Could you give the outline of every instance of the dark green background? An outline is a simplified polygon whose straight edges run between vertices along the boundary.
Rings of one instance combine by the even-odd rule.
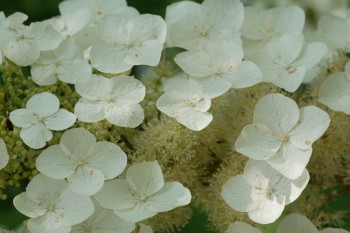
[[[58,3],[63,0],[0,0],[0,10],[4,11],[6,16],[18,11],[25,13],[29,16],[29,21],[39,21],[59,14],[58,7]],[[164,16],[165,12],[166,6],[174,2],[178,2],[175,0],[128,0],[128,5],[135,7],[137,9],[142,13],[150,13]],[[24,216],[19,215],[17,211],[13,207],[12,203],[8,202],[0,201],[0,225],[5,226],[8,228],[12,228],[24,219]],[[194,217],[182,232],[183,233],[212,233],[214,232],[206,230],[206,216],[197,210],[194,210]],[[344,195],[333,201],[331,208],[339,210],[350,210],[350,199],[349,195]],[[350,216],[346,220],[347,224],[346,229],[350,230]],[[8,191],[14,196],[19,190],[12,189]],[[201,0],[197,0],[197,2],[201,2]]]

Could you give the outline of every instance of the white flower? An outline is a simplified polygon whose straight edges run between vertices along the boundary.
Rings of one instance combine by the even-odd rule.
[[[124,221],[114,214],[112,210],[105,209],[100,206],[95,200],[94,202],[95,210],[94,214],[84,221],[72,227],[71,233],[124,233],[128,233],[132,232],[135,228],[135,224],[133,223]]]
[[[126,174],[126,179],[117,179],[106,182],[101,191],[95,195],[96,200],[100,203],[102,207],[109,209],[113,209],[114,213],[126,221],[137,222],[151,217],[155,215],[159,212],[166,212],[178,207],[189,204],[191,197],[190,191],[178,182],[170,182],[164,183],[163,175],[160,167],[156,161],[151,162],[144,162],[132,165],[128,170]]]
[[[91,67],[88,62],[83,60],[83,54],[80,50],[78,46],[72,42],[62,42],[58,48],[52,51],[42,52],[40,56],[36,62],[31,66],[31,72],[33,80],[36,84],[41,85],[51,85],[56,83],[57,79],[67,83],[74,84],[78,82],[82,82],[86,81],[90,78],[92,71]]]
[[[226,39],[235,41],[237,44],[241,44],[240,35],[239,31],[242,24],[244,11],[243,6],[239,0],[205,0],[201,5],[184,1],[177,3],[175,3],[167,7],[167,15],[166,17],[169,28],[168,39],[167,46],[180,47],[189,50],[195,49],[204,42],[211,41],[218,39],[219,40]]]
[[[113,179],[123,171],[127,163],[127,158],[124,152],[116,145],[112,143],[104,141],[96,142],[96,137],[84,128],[75,128],[65,132],[62,136],[59,145],[54,145],[44,150],[38,157],[36,161],[36,165],[38,170],[45,175],[55,179],[62,179],[67,178],[70,187],[73,191],[82,195],[93,195],[101,189],[105,180]]]
[[[44,229],[50,230],[46,232],[56,232],[55,230],[61,229],[57,232],[65,233],[70,231],[71,225],[79,223],[89,217],[94,211],[94,207],[92,202],[89,197],[86,197],[75,193],[69,189],[66,180],[58,180],[52,179],[41,174],[39,174],[33,178],[27,186],[26,191],[16,196],[13,201],[15,208],[23,214],[31,218],[28,222],[28,227],[31,233],[43,232]]]
[[[262,98],[255,106],[253,124],[244,127],[235,144],[235,150],[247,156],[252,159],[259,160],[265,160],[275,169],[290,179],[296,179],[302,174],[309,160],[312,153],[312,143],[322,136],[328,127],[330,122],[328,114],[322,110],[314,106],[309,106],[299,109],[296,103],[291,99],[279,94],[271,94]]]
[[[329,76],[322,84],[319,91],[319,102],[320,102],[326,105],[330,108],[335,111],[341,111],[349,115],[350,115],[350,62],[348,61],[345,66],[345,72],[335,73]]]
[[[93,67],[100,71],[107,73],[120,73],[129,70],[135,65],[144,65],[155,66],[159,63],[162,50],[166,35],[166,22],[159,16],[145,14],[137,16],[133,15],[126,17],[123,15],[113,15],[109,16],[102,22],[98,32],[102,40],[98,41],[92,45],[91,52],[91,62]]]
[[[177,54],[174,61],[187,73],[196,80],[200,82],[204,89],[206,94],[212,98],[222,95],[232,87],[235,88],[242,88],[251,86],[261,81],[262,79],[262,74],[258,67],[254,63],[247,61],[242,61],[243,57],[243,49],[233,41],[223,40],[215,40],[204,44],[199,50],[192,50]]]
[[[168,80],[165,87],[165,92],[158,100],[156,105],[159,110],[167,115],[171,117],[175,117],[177,121],[192,130],[199,131],[206,127],[213,119],[213,115],[207,112],[211,105],[211,101],[209,97],[204,92],[201,85],[197,82],[193,80],[187,78],[186,75],[180,75]]]
[[[227,230],[226,229],[225,233],[261,233],[261,231],[259,229],[255,228],[248,224],[244,222],[242,222],[236,221],[235,223],[231,224]]]
[[[320,233],[350,233],[347,231],[342,229],[334,228],[327,228],[323,230],[319,231],[317,229],[309,219],[308,219],[304,216],[300,214],[291,214],[287,216],[280,222],[280,223],[277,229],[277,233]]]
[[[97,122],[104,119],[115,125],[125,127],[129,127],[133,128],[136,127],[142,123],[144,116],[143,110],[138,103],[145,97],[145,88],[141,82],[134,78],[126,76],[119,76],[110,78],[110,79],[100,76],[93,75],[89,81],[84,83],[78,83],[76,86],[76,90],[82,97],[76,105],[74,111],[78,119],[84,122]]]
[[[33,23],[26,27],[23,23],[28,17],[22,13],[16,12],[8,17],[3,25],[0,24],[0,43],[2,47],[4,55],[10,60],[16,64],[22,66],[26,66],[31,64],[36,61],[40,54],[40,51],[46,51],[57,48],[62,39],[59,33],[54,30],[48,22],[39,22]]]
[[[245,47],[245,52],[249,54],[255,53],[259,51],[273,38],[282,36],[285,34],[298,34],[302,33],[305,21],[305,15],[302,9],[296,6],[287,6],[285,7],[276,7],[268,10],[258,7],[246,7],[244,10],[244,19],[241,31],[244,39]]]
[[[22,109],[18,109],[11,112],[9,117],[12,123],[16,126],[21,128],[20,136],[26,145],[34,149],[38,149],[44,147],[47,141],[51,140],[53,136],[51,130],[58,131],[66,129],[73,125],[76,120],[75,114],[71,113],[64,109],[59,109],[60,104],[58,98],[54,95],[47,92],[42,92],[44,93],[37,94],[31,97],[26,104],[26,108]]]
[[[221,195],[225,202],[234,210],[248,213],[249,218],[255,222],[262,224],[268,224],[274,222],[283,212],[285,205],[289,204],[297,199],[307,184],[310,178],[308,171],[304,168],[302,175],[298,178],[293,180],[289,179],[270,167],[265,161],[248,160],[243,174],[232,177],[223,185]]]
[[[7,164],[9,160],[9,156],[7,151],[5,142],[0,137],[0,170],[4,168]]]
[[[304,40],[301,35],[287,34],[280,37],[272,39],[266,46],[264,50],[249,57],[261,70],[263,73],[263,81],[267,82],[271,82],[277,86],[282,88],[289,92],[294,92],[301,84],[305,76],[305,73],[317,64],[327,54],[327,48],[324,43],[318,42],[310,43],[304,46]]]

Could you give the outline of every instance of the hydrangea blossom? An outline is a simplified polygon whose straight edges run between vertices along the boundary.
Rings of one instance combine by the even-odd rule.
[[[320,109],[314,106],[309,106],[299,109],[296,103],[291,99],[280,94],[271,94],[262,98],[255,106],[253,124],[244,127],[235,144],[235,150],[247,156],[252,159],[259,160],[264,160],[274,168],[285,176],[291,179],[296,179],[302,174],[309,160],[312,153],[312,143],[316,141],[325,132],[329,125],[330,119],[327,113]]]
[[[303,37],[299,35],[287,34],[280,37],[272,39],[266,46],[264,50],[249,57],[263,72],[263,81],[267,82],[271,82],[277,86],[282,88],[289,92],[294,92],[301,84],[305,76],[306,72],[316,65],[327,53],[327,48],[325,44],[320,42],[309,43],[305,45]]]
[[[16,126],[21,128],[20,136],[24,143],[28,146],[34,149],[38,149],[44,147],[47,141],[51,140],[53,136],[51,130],[58,131],[66,129],[73,125],[76,120],[75,114],[71,113],[64,109],[59,109],[60,104],[59,100],[56,96],[52,94],[47,92],[42,92],[44,93],[37,94],[31,97],[26,104],[26,108],[18,109],[11,112],[9,117],[12,123]]]
[[[145,65],[154,66],[159,63],[161,54],[166,36],[166,22],[159,16],[145,14],[137,16],[131,15],[127,17],[123,15],[113,15],[106,18],[99,28],[99,36],[103,39],[93,43],[91,50],[91,62],[93,67],[100,71],[108,73],[120,73],[129,70],[135,65]]]
[[[186,1],[175,3],[167,7],[166,16],[169,29],[167,46],[180,47],[189,50],[195,49],[204,42],[226,39],[235,41],[237,44],[241,44],[239,29],[240,30],[243,20],[244,11],[242,3],[237,0],[206,0],[201,4],[190,3]]]
[[[41,85],[51,85],[56,83],[57,79],[67,83],[74,84],[78,82],[84,82],[88,80],[91,75],[92,71],[91,67],[88,62],[83,60],[83,55],[79,47],[75,43],[71,42],[63,42],[58,48],[52,51],[42,52],[40,56],[36,62],[31,66],[31,72],[33,80],[36,84]]]
[[[82,97],[75,106],[74,112],[79,120],[86,122],[97,122],[104,119],[115,125],[125,127],[129,127],[133,128],[136,127],[142,123],[144,117],[144,113],[139,103],[145,97],[145,88],[141,82],[134,78],[126,76],[117,76],[109,79],[101,76],[93,75],[91,79],[87,82],[76,84],[76,90]]]
[[[114,214],[112,210],[105,209],[100,206],[95,200],[94,202],[95,210],[94,214],[84,221],[72,227],[71,233],[124,233],[128,233],[132,232],[135,228],[135,224],[133,223],[124,221]]]
[[[123,171],[127,163],[127,158],[124,152],[116,145],[110,142],[103,141],[97,142],[95,136],[85,129],[83,128],[76,128],[66,131],[62,136],[59,145],[54,145],[44,150],[38,157],[36,161],[36,165],[38,170],[45,175],[55,179],[62,179],[67,178],[70,187],[73,191],[82,195],[93,195],[101,189],[105,180],[113,179]]]
[[[242,61],[243,57],[243,49],[233,41],[224,40],[215,40],[204,44],[199,50],[185,51],[187,52],[180,53],[175,56],[175,61],[180,67],[182,69],[192,77],[199,81],[204,88],[206,94],[213,98],[222,95],[232,87],[235,88],[242,88],[251,86],[261,81],[262,79],[262,74],[258,67],[254,63],[247,61]]]
[[[289,179],[273,169],[265,161],[248,160],[243,174],[232,177],[223,185],[221,195],[224,201],[234,210],[248,213],[249,218],[255,222],[262,224],[268,224],[273,222],[282,214],[284,207],[297,199],[309,181],[309,173],[305,168],[299,178],[293,180]]]
[[[342,229],[334,228],[327,228],[323,230],[319,231],[318,230],[309,219],[308,219],[304,216],[300,214],[290,214],[283,219],[279,225],[277,229],[277,233],[306,233],[304,232],[311,233],[350,233],[347,231]]]
[[[62,39],[59,33],[55,31],[49,23],[45,22],[39,22],[33,23],[26,27],[23,23],[28,17],[24,13],[17,12],[7,17],[6,21],[2,24],[0,24],[0,43],[2,46],[2,50],[5,56],[10,60],[16,64],[22,66],[26,66],[31,64],[36,61],[40,54],[40,51],[46,51],[57,48]]]
[[[3,169],[7,164],[9,160],[9,156],[7,151],[5,142],[0,137],[0,169]]]
[[[13,201],[16,208],[23,214],[31,218],[28,222],[27,226],[32,233],[49,232],[55,232],[68,233],[72,225],[79,223],[89,217],[94,211],[94,207],[92,202],[89,197],[82,196],[70,190],[66,181],[64,180],[58,180],[52,179],[41,174],[39,174],[33,178],[27,186],[26,191],[16,196]]]
[[[187,78],[185,74],[181,74],[167,81],[165,88],[165,92],[158,100],[156,105],[159,110],[167,115],[171,117],[175,117],[177,121],[192,130],[198,131],[203,129],[211,122],[213,118],[212,114],[207,112],[211,105],[211,101],[209,96],[207,96],[203,90],[201,85],[195,81]]]
[[[159,212],[166,212],[178,207],[186,205],[190,203],[191,197],[190,191],[177,181],[164,183],[162,171],[156,160],[152,162],[144,162],[131,165],[126,174],[126,179],[117,179],[106,182],[101,191],[94,196],[103,208],[113,209],[114,213],[124,220],[134,222],[138,222],[151,217],[155,215]]]
[[[319,102],[323,103],[333,110],[337,111],[341,111],[349,115],[350,115],[350,62],[348,61],[345,66],[345,72],[335,73],[328,77],[322,84],[319,91]]]
[[[296,6],[288,6],[286,7],[276,7],[271,9],[265,10],[259,7],[246,7],[244,11],[244,19],[241,31],[244,41],[246,51],[245,52],[250,54],[255,53],[262,50],[264,47],[271,39],[282,36],[286,34],[301,34],[304,26],[305,20],[305,15],[302,9]]]
[[[225,232],[226,233],[261,233],[261,231],[259,229],[255,228],[248,224],[244,222],[242,222],[236,221],[235,223],[231,224]]]

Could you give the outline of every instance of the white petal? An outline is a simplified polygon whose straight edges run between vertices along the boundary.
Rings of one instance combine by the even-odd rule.
[[[284,209],[284,203],[278,203],[280,202],[274,200],[270,200],[266,198],[267,199],[255,200],[254,205],[254,209],[248,212],[248,214],[249,218],[255,222],[262,224],[267,224],[272,223],[278,219],[281,215]]]
[[[259,123],[255,123],[257,124],[252,124],[244,127],[242,131],[235,144],[235,150],[240,153],[244,154],[250,158],[258,160],[264,160],[270,157],[276,153],[279,149],[282,143],[278,135],[273,131],[264,125]]]
[[[222,95],[228,91],[232,87],[232,83],[230,79],[225,77],[215,78],[217,77],[208,76],[210,77],[200,78],[194,78],[192,79],[196,81],[202,86],[203,92],[207,97],[214,98]],[[224,75],[227,76],[229,75]]]
[[[77,93],[86,99],[91,100],[106,100],[108,94],[112,92],[113,90],[113,81],[110,79],[106,78],[102,76],[92,75],[88,82],[80,83],[78,83],[75,85]]]
[[[78,165],[76,161],[68,155],[64,153],[59,145],[53,145],[43,151],[39,155],[36,160],[36,168],[42,173],[52,178],[57,179],[62,179],[66,178],[71,175],[72,175]]]
[[[261,231],[259,229],[255,228],[248,224],[244,222],[242,222],[236,221],[235,223],[231,224],[227,230],[226,229],[225,233],[261,233]]]
[[[131,187],[136,191],[136,193],[142,197],[147,197],[155,193],[161,189],[164,185],[164,181],[162,171],[157,161],[151,162],[144,162],[135,164],[131,166],[128,170],[126,174],[126,178]]]
[[[293,130],[288,134],[290,142],[294,144],[297,147],[301,149],[307,149],[311,148],[312,143],[321,137],[328,127],[330,123],[330,118],[328,114],[324,111],[317,107],[313,106],[308,106],[300,109],[300,117],[299,122]]]
[[[140,202],[141,203],[137,203],[137,205],[129,209],[115,209],[113,210],[115,214],[121,218],[126,221],[133,222],[138,222],[149,218],[152,217],[158,213],[156,212],[151,211],[146,208],[145,204]]]
[[[127,63],[124,61],[125,55],[125,53],[122,46],[118,44],[110,44],[100,41],[102,42],[95,43],[92,47],[90,55],[91,57],[91,62],[92,66],[96,68],[98,70],[107,73],[119,73],[124,72],[132,68],[132,65]]]
[[[311,221],[304,216],[303,215],[294,213],[287,216],[281,221],[277,229],[277,233],[305,233],[303,232],[312,233],[318,233],[318,232],[317,228],[313,225]]]
[[[102,120],[105,119],[105,109],[106,105],[107,104],[102,101],[100,101],[88,100],[84,98],[80,98],[80,99],[76,104],[74,108],[74,113],[79,120],[85,122],[97,122]]]
[[[335,73],[328,77],[322,84],[320,88],[319,95],[319,102],[323,103],[333,110],[337,111],[341,111],[349,115],[350,115],[350,78],[349,74],[345,73]]]
[[[47,129],[47,127],[43,124],[39,122],[39,123],[36,124],[28,128],[22,128],[21,133],[20,131],[20,136],[24,143],[31,148],[35,149],[39,149],[45,146],[46,142],[51,140],[53,136],[51,131]]]
[[[29,219],[27,225],[29,232],[42,233],[48,233],[46,232],[55,233],[69,233],[71,229],[71,226],[62,226],[57,228],[51,229],[52,228],[47,228],[45,224],[42,224],[40,221],[40,224],[37,224],[37,220],[39,219],[35,218],[37,219]]]
[[[37,46],[40,51],[45,51],[52,50],[58,47],[62,40],[63,39],[61,35],[55,30],[53,28],[48,22],[35,22],[30,25],[30,29],[27,36],[30,38],[33,38],[33,43]]]
[[[128,64],[133,65],[145,65],[154,66],[158,65],[159,61],[160,61],[161,53],[163,49],[163,44],[156,40],[150,40],[142,43],[142,46],[137,46],[136,44],[133,48],[125,50],[125,57],[124,61]]]
[[[139,233],[153,233],[153,231],[151,227],[142,223],[139,223],[140,228]]]
[[[68,188],[61,193],[59,200],[55,203],[55,214],[61,217],[61,222],[65,225],[73,225],[81,222],[86,219],[93,214],[94,210],[93,203],[90,198],[75,193]]]
[[[313,42],[315,43],[310,43],[305,46],[300,57],[294,64],[296,66],[306,66],[306,70],[309,70],[321,61],[322,58],[327,54],[328,50],[326,44],[319,42]]]
[[[299,119],[299,109],[295,101],[291,99],[280,94],[269,94],[259,100],[255,107],[254,114],[254,118],[253,123],[261,123],[265,125],[277,133],[283,134],[287,134],[297,123]]]
[[[107,209],[126,209],[134,207],[139,201],[136,197],[135,193],[134,192],[128,183],[125,179],[116,179],[109,181],[105,182],[105,183],[102,189],[94,196],[101,206]]]
[[[102,187],[104,183],[104,177],[103,173],[99,170],[91,168],[90,168],[88,164],[84,165],[82,165],[77,167],[74,173],[70,176],[67,179],[69,183],[69,188],[73,190],[75,192],[81,195],[91,196],[98,192]]]
[[[209,54],[198,52],[187,51],[177,54],[174,58],[175,62],[180,66],[180,68],[188,74],[195,77],[203,77],[211,75],[212,73],[211,69],[206,65],[210,62],[210,58]]]
[[[4,168],[7,164],[9,160],[9,155],[8,155],[5,142],[1,139],[0,140],[0,170]]]
[[[58,78],[62,81],[66,83],[75,84],[78,82],[83,82],[87,81],[90,76],[92,72],[91,67],[88,63],[82,60],[76,59],[72,61],[62,62],[58,69],[57,74],[58,72]]]
[[[57,112],[52,115],[47,117],[44,119],[44,123],[47,127],[49,129],[58,131],[66,129],[70,127],[74,124],[76,120],[76,116],[72,113],[64,109],[59,109]]]
[[[113,124],[118,126],[134,128],[140,125],[142,122],[144,118],[144,112],[141,106],[138,104],[133,103],[129,101],[125,101],[121,100],[120,102],[112,103],[108,104],[105,109],[105,116],[107,120],[108,121]]]
[[[237,211],[246,212],[248,212],[253,201],[253,200],[250,195],[253,187],[249,184],[247,182],[243,175],[236,175],[228,180],[222,187],[221,196],[226,203],[233,209]]]
[[[35,63],[31,66],[31,70],[30,71],[34,82],[40,86],[51,85],[55,84],[57,81],[57,66],[55,65],[50,64],[48,65],[44,65]]]
[[[145,86],[140,81],[135,78],[127,76],[116,76],[118,77],[113,77],[111,80],[113,87],[112,94],[111,92],[111,97],[115,97],[118,100],[129,100],[127,101],[138,103],[144,99],[145,95]]]
[[[39,117],[44,118],[53,114],[58,111],[60,105],[59,100],[56,96],[50,93],[46,92],[42,92],[31,97],[26,104],[26,108],[32,112]]]
[[[242,61],[239,68],[235,73],[234,71],[233,76],[231,76],[232,83],[232,87],[235,88],[243,88],[252,86],[262,81],[262,73],[258,67],[253,62],[247,61]]]
[[[32,200],[27,196],[25,192],[23,192],[15,197],[13,201],[13,203],[16,209],[23,214],[29,217],[36,218],[43,215],[47,212],[47,210],[46,206],[44,206],[40,205]]]
[[[68,130],[62,135],[62,136],[60,140],[60,145],[62,149],[65,154],[70,155],[71,158],[77,161],[87,158],[90,155],[95,153],[96,149],[96,139],[94,135],[87,130],[83,128],[76,128]]]
[[[300,149],[296,147],[292,144],[287,142],[283,144],[278,152],[273,156],[266,160],[272,167],[282,174],[290,179],[296,179],[301,176],[306,166],[310,159],[312,152],[312,148],[308,149]]]
[[[5,44],[3,50],[3,52],[6,57],[17,65],[22,66],[26,66],[30,65],[35,62],[38,58],[40,53],[37,47],[32,44],[26,40],[24,39],[25,40],[14,41],[10,41]]]
[[[105,180],[114,178],[120,174],[125,168],[127,164],[127,157],[125,153],[120,149],[120,147],[112,143],[104,141],[100,141],[102,142],[97,142],[96,153],[89,160],[89,167],[97,169],[101,171],[104,175]]]
[[[306,168],[304,170],[301,176],[294,180],[291,180],[291,193],[286,201],[286,204],[288,204],[296,200],[300,195],[307,185],[309,181],[310,177],[309,173]]]
[[[38,122],[38,118],[30,111],[29,111],[26,109],[19,109],[12,111],[9,116],[9,117],[11,121],[15,126],[25,128],[30,127],[37,123]]]
[[[264,76],[264,81],[268,81],[271,82],[277,86],[282,88],[289,92],[295,92],[299,87],[304,79],[306,71],[306,67],[304,66],[294,66],[294,63],[293,66],[282,66],[279,68],[275,69],[263,70]]]
[[[191,192],[180,183],[178,182],[167,182],[163,187],[163,188],[149,198],[147,198],[147,209],[148,209],[155,212],[164,212],[169,211],[175,208],[189,204],[191,200]]]
[[[205,128],[213,120],[213,116],[211,113],[205,112],[197,111],[193,108],[189,108],[185,110],[183,110],[180,115],[179,113],[176,117],[176,120],[180,123],[184,125],[188,128],[195,131],[199,131]]]

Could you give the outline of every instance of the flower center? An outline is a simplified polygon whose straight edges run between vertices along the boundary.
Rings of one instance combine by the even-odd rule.
[[[54,204],[50,204],[47,208],[48,211],[53,211],[55,209],[55,205]]]
[[[284,142],[288,141],[288,136],[286,135],[280,135],[280,139],[283,143]]]

